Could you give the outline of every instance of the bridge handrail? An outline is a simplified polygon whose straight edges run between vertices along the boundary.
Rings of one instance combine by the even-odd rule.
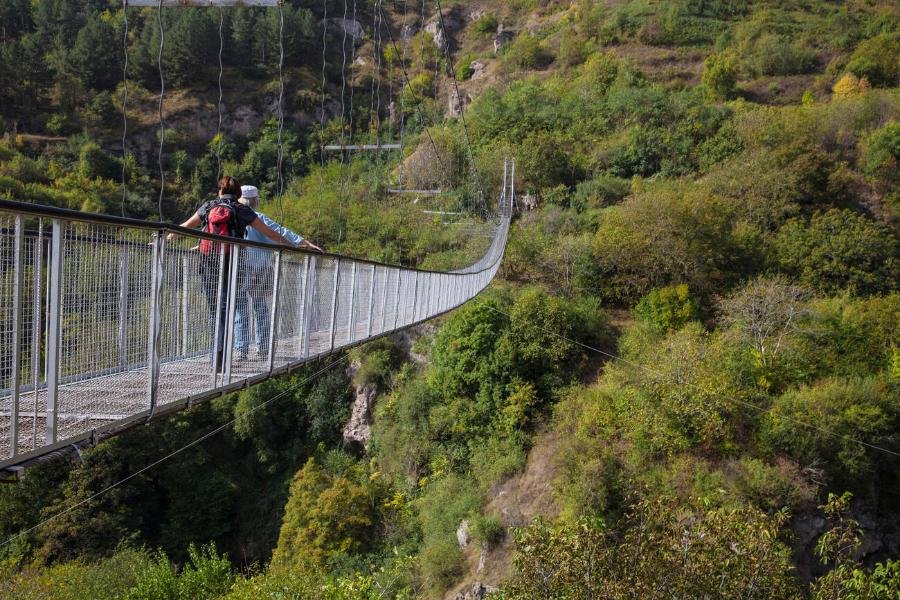
[[[426,273],[448,275],[470,275],[484,272],[492,269],[503,256],[497,257],[489,264],[476,271],[468,271],[473,265],[463,269],[451,271],[439,271],[377,261],[354,256],[337,254],[328,252],[320,253],[282,244],[260,242],[244,239],[222,236],[184,227],[167,222],[153,221],[95,213],[87,213],[71,209],[36,204],[0,198],[0,211],[31,215],[36,217],[55,218],[83,223],[114,226],[145,230],[151,233],[173,233],[186,237],[211,240],[272,251],[279,250],[305,255],[336,259],[350,259],[356,262],[382,267],[398,268]]]

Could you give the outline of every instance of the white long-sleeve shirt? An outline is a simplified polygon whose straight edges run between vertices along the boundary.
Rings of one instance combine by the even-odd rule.
[[[297,245],[305,239],[298,234],[277,223],[264,214],[257,211],[257,217],[270,228],[278,233],[291,243]],[[247,267],[256,269],[262,268],[268,265],[273,254],[272,252],[259,248],[249,248],[247,258]],[[274,244],[271,240],[256,230],[250,225],[246,230],[245,239],[268,244]]]

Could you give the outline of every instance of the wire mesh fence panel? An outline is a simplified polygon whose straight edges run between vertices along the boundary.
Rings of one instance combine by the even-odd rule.
[[[46,243],[43,219],[23,219],[19,222],[23,228],[22,242],[20,310],[21,314],[18,356],[19,368],[18,423],[16,434],[16,450],[19,454],[33,449],[39,444],[38,411],[45,408],[40,401],[41,395],[40,389],[45,382],[42,365],[41,346],[43,331],[43,306],[45,271],[43,267],[44,248]],[[10,437],[10,447],[14,443]]]
[[[395,329],[409,324],[406,317],[408,299],[412,292],[413,278],[413,272],[407,269],[399,269],[398,274],[399,279],[394,320],[392,325]]]
[[[381,266],[375,266],[373,293],[371,308],[369,315],[371,325],[366,328],[370,331],[370,335],[377,335],[382,333],[382,317],[384,305],[382,301],[387,291],[386,281],[387,267]]]
[[[160,291],[159,314],[161,320],[159,349],[158,405],[164,405],[203,392],[211,387],[211,367],[210,356],[213,335],[209,325],[209,306],[201,278],[201,268],[207,260],[196,250],[196,239],[167,241],[163,257],[163,278]]]
[[[380,330],[384,332],[392,329],[393,322],[396,311],[396,302],[397,290],[399,286],[399,275],[400,269],[396,268],[388,268],[386,274],[386,292],[382,298],[383,311],[381,317]]]
[[[269,357],[269,338],[272,319],[272,300],[275,282],[275,250],[245,246],[236,253],[239,257],[236,276],[235,295],[228,300],[235,305],[230,312],[234,315],[232,324],[231,347],[232,356],[230,373],[232,381],[243,379],[268,371]]]
[[[373,277],[374,265],[363,264],[359,264],[357,268],[356,277],[356,284],[353,322],[352,341],[362,340],[366,338],[368,334],[369,316],[369,309],[372,298],[374,278]]]
[[[333,341],[333,347],[337,348],[348,345],[351,341],[350,330],[351,313],[357,286],[355,265],[351,260],[340,261],[336,303],[335,307]]]
[[[57,406],[57,437],[62,440],[88,431],[100,423],[123,419],[145,408],[147,376],[151,249],[147,245],[147,232],[94,224],[68,223],[63,228],[62,250],[59,291],[59,343],[61,350],[58,368],[59,388]],[[108,276],[123,269],[127,269],[127,277]],[[109,385],[113,377],[117,384]]]
[[[331,333],[332,317],[335,306],[335,289],[337,270],[337,263],[335,259],[323,258],[316,261],[314,284],[311,289],[310,305],[308,340],[308,357],[316,356],[329,351],[331,347]]]
[[[305,282],[309,265],[309,257],[293,255],[285,253],[281,262],[277,312],[276,310],[277,323],[274,368],[302,360],[302,331],[304,312],[304,292]]]

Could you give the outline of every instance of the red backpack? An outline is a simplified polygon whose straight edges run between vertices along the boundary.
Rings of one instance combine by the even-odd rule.
[[[202,228],[203,232],[228,237],[236,237],[236,211],[230,199],[220,199],[208,211]],[[219,255],[221,242],[206,239],[200,241],[200,252],[204,255]],[[224,253],[228,254],[230,246],[224,243]]]

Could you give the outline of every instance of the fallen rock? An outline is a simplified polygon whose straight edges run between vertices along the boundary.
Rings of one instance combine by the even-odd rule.
[[[475,80],[479,79],[487,75],[488,64],[481,61],[475,60],[470,64],[470,68],[472,73],[470,79]]]
[[[476,582],[471,589],[464,592],[457,593],[454,600],[484,600],[488,594],[494,593],[498,591],[498,588],[486,585],[480,582]]]
[[[372,434],[371,427],[373,422],[372,411],[374,400],[377,394],[377,389],[374,385],[368,384],[356,388],[350,417],[343,430],[343,440],[345,445],[360,451],[365,451]]]
[[[458,543],[461,548],[465,548],[469,544],[470,538],[470,532],[468,520],[463,520],[457,530],[456,534]]]
[[[504,47],[515,39],[517,32],[513,30],[506,29],[501,22],[498,26],[496,34],[494,38],[494,52],[500,52]]]
[[[456,86],[451,82],[448,94],[448,116],[453,117],[461,115],[471,101],[471,98],[464,92],[460,90],[458,95]]]

